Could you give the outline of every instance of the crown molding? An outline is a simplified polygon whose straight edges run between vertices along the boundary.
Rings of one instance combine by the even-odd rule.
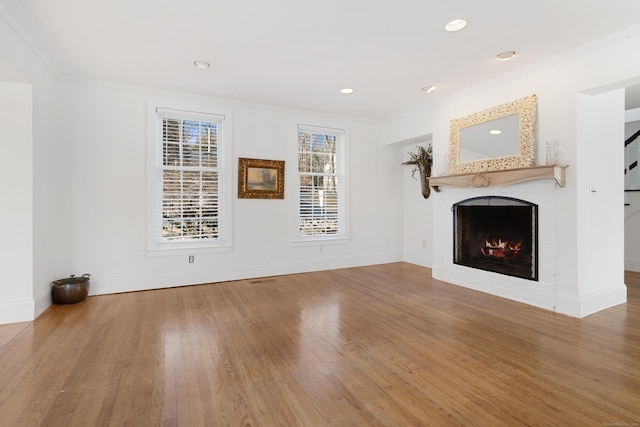
[[[19,26],[15,22],[3,6],[0,3],[0,19],[5,22],[11,31],[15,34],[17,38],[21,40],[35,56],[37,60],[43,64],[44,66],[54,77],[59,78],[60,72],[53,62],[39,49]]]
[[[522,67],[504,75],[502,80],[507,81],[542,70],[556,64],[572,58],[601,48],[612,44],[624,39],[640,34],[640,24],[636,24],[628,27],[599,39],[593,41],[555,56],[550,57],[530,65]]]
[[[229,107],[259,109],[259,110],[276,112],[337,120],[345,120],[370,124],[379,124],[378,120],[372,119],[367,117],[343,115],[322,111],[299,108],[249,102],[236,99],[216,97],[215,95],[209,95],[148,86],[136,85],[96,79],[91,79],[68,75],[62,75],[57,77],[59,82],[75,85],[93,87],[142,95],[152,97],[169,98],[173,100],[190,102],[211,103],[221,105],[225,105]]]

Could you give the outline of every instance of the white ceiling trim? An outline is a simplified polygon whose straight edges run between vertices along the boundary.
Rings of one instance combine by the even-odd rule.
[[[10,16],[3,7],[0,2],[0,17],[17,37],[22,40],[47,70],[56,78],[60,78],[61,74],[59,70],[51,60],[39,49],[19,26]]]

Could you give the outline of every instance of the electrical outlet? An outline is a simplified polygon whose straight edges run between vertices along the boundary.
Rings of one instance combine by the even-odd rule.
[[[194,263],[194,256],[192,255],[190,255],[188,259],[189,263]]]

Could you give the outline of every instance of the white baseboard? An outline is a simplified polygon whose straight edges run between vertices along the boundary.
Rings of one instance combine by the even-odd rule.
[[[11,300],[0,303],[0,324],[14,323],[34,320],[34,301],[30,299],[22,299],[18,300]]]
[[[625,258],[624,266],[625,270],[627,270],[636,272],[640,272],[640,258],[626,257]]]
[[[557,294],[556,305],[556,312],[578,318],[582,318],[602,310],[621,304],[626,303],[627,299],[627,289],[626,285],[620,285],[596,292],[580,297],[559,293]]]
[[[317,259],[307,261],[258,263],[227,266],[223,268],[199,267],[196,262],[191,268],[173,272],[152,274],[145,273],[123,276],[93,274],[91,278],[89,295],[97,295],[119,293],[154,289],[230,281],[308,272],[397,262],[401,261],[400,256],[395,254],[377,256],[328,258],[319,263]]]

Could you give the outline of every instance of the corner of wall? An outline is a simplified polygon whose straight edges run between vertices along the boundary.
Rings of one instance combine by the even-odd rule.
[[[633,271],[636,272],[640,272],[640,258],[630,257],[625,257],[625,270]]]
[[[39,316],[48,308],[52,305],[51,290],[51,286],[48,286],[45,290],[36,295],[34,299],[34,313],[33,320]]]

